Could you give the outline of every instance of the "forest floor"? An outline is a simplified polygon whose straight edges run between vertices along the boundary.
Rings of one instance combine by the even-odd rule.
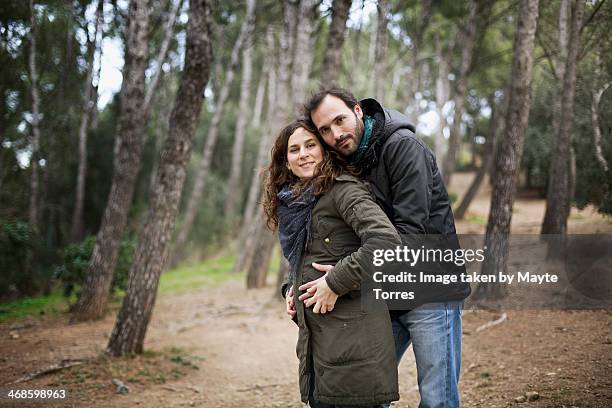
[[[284,313],[284,305],[274,297],[276,288],[271,287],[246,291],[241,275],[227,280],[216,280],[196,288],[163,293],[159,295],[147,335],[144,355],[115,359],[109,358],[103,352],[114,322],[114,312],[102,321],[69,325],[67,315],[48,315],[9,321],[0,324],[0,389],[7,390],[11,381],[64,360],[78,360],[81,364],[13,385],[22,389],[67,389],[69,398],[66,402],[34,406],[147,407],[300,407],[295,352],[297,328]],[[463,317],[463,361],[460,386],[462,402],[465,407],[612,407],[612,310],[591,311],[510,310],[504,322],[484,330],[477,330],[484,324],[499,318],[498,312],[467,310]],[[544,213],[544,199],[522,196],[516,202],[513,220],[513,233],[537,233]],[[393,407],[418,407],[416,372],[412,353],[408,350],[400,366],[400,400]],[[571,233],[612,233],[612,222],[588,208],[582,211],[573,210],[568,225]],[[488,209],[488,191],[484,187],[473,203],[466,220],[457,224],[461,233],[483,233]],[[463,192],[472,177],[468,174],[459,174],[454,181],[458,193]],[[113,379],[119,379],[129,387],[127,395],[117,394]],[[538,400],[518,403],[515,399],[535,391],[539,396]],[[26,406],[13,403],[0,399],[0,406]]]

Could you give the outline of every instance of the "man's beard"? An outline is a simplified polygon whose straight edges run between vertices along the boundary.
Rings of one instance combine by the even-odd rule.
[[[363,121],[357,117],[358,116],[354,113],[356,123],[353,132],[349,132],[344,134],[336,140],[335,145],[335,150],[341,151],[340,145],[348,139],[353,139],[355,143],[355,149],[357,149],[362,137],[363,137],[364,127]],[[351,152],[351,154],[355,152]]]

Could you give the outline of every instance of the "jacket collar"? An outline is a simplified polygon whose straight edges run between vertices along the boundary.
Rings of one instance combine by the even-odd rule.
[[[382,149],[382,147],[390,135],[390,132],[385,132],[385,126],[386,122],[385,111],[378,101],[377,100],[370,98],[360,101],[360,104],[365,115],[373,117],[375,122],[368,149],[360,160],[353,164],[360,168],[364,174],[368,174],[372,168],[376,166]]]

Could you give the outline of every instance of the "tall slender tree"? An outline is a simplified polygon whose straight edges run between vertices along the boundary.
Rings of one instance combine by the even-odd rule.
[[[609,81],[600,88],[593,92],[591,108],[591,119],[594,135],[594,139],[595,155],[603,170],[607,173],[609,166],[603,154],[602,141],[602,135],[599,118],[599,107],[603,93],[612,85]]]
[[[215,102],[215,110],[207,134],[206,142],[203,149],[202,158],[198,167],[195,177],[194,185],[188,200],[184,218],[179,228],[173,252],[171,264],[174,265],[182,258],[184,248],[187,242],[197,214],[205,190],[211,163],[212,157],[219,133],[219,127],[224,112],[225,106],[235,74],[235,70],[239,62],[241,51],[243,47],[249,40],[250,34],[253,27],[255,2],[248,2],[246,15],[240,31],[232,50],[224,81],[217,98]]]
[[[251,80],[253,49],[250,30],[249,36],[246,40],[243,51],[242,58],[242,75],[240,88],[239,107],[233,146],[232,151],[232,159],[228,184],[228,194],[224,211],[227,226],[233,227],[235,223],[236,205],[239,194],[239,184],[243,159],[243,151],[249,113],[250,86]],[[247,8],[255,9],[255,0],[247,0]]]
[[[492,184],[491,205],[487,225],[484,245],[487,249],[487,255],[483,261],[481,273],[486,274],[497,273],[505,270],[509,251],[508,241],[512,216],[512,212],[517,186],[517,176],[523,151],[523,145],[529,117],[531,83],[533,66],[533,53],[539,10],[539,0],[520,0],[517,31],[515,35],[513,63],[511,74],[511,80],[508,98],[508,107],[505,118],[505,130],[496,155],[495,166],[495,179]],[[477,288],[474,295],[474,299],[494,297],[505,294],[504,287],[493,283],[481,283]]]
[[[78,321],[102,318],[106,311],[110,287],[119,252],[120,244],[126,226],[128,213],[131,203],[141,155],[145,125],[145,117],[142,112],[145,96],[145,71],[148,61],[148,41],[147,37],[149,17],[148,0],[132,0],[129,4],[129,9],[124,72],[121,93],[121,108],[118,131],[115,139],[113,179],[102,221],[96,240],[80,296],[73,310],[72,321]]]
[[[291,85],[290,95],[292,96],[293,110],[298,110],[304,100],[309,85],[309,81],[314,55],[314,37],[313,32],[318,14],[317,9],[319,2],[318,0],[300,0],[299,4],[297,22],[295,29],[295,41],[292,58]]]
[[[484,147],[484,154],[483,161],[462,200],[454,213],[455,218],[459,220],[463,219],[472,201],[475,197],[486,175],[489,174],[494,160],[494,155],[496,148],[498,136],[502,130],[500,126],[503,122],[501,119],[504,115],[505,110],[503,101],[496,103],[493,93],[489,98],[489,106],[491,106],[491,116],[489,122],[489,128]]]
[[[116,357],[130,353],[142,353],[144,340],[155,302],[160,275],[168,256],[170,240],[178,210],[179,201],[186,176],[186,169],[190,156],[193,138],[199,120],[205,87],[208,80],[212,58],[212,12],[209,0],[191,0],[189,10],[184,71],[170,120],[169,133],[164,145],[154,187],[151,192],[147,219],[139,237],[139,242],[134,262],[130,270],[127,290],[106,350]]]
[[[149,114],[153,97],[159,84],[162,73],[162,66],[166,59],[169,49],[170,43],[173,37],[176,20],[182,4],[184,0],[173,0],[172,6],[167,16],[164,28],[164,35],[157,54],[154,65],[154,74],[149,84],[145,96],[144,107],[145,117]]]
[[[384,96],[385,91],[384,86],[386,78],[385,73],[386,67],[385,63],[386,59],[388,36],[388,16],[390,9],[390,4],[388,0],[379,0],[377,4],[377,12],[376,37],[374,52],[374,95],[379,102],[384,104]]]
[[[310,67],[303,67],[297,72],[288,68],[312,62],[310,58],[302,59],[302,54],[296,51],[298,47],[297,42],[291,39],[299,33],[297,26],[303,23],[297,16],[304,18],[312,18],[312,2],[300,5],[299,13],[295,14],[294,4],[285,0],[283,11],[284,15],[284,24],[281,36],[281,59],[278,69],[279,81],[277,91],[277,108],[272,112],[271,129],[270,134],[272,138],[276,136],[282,124],[286,122],[295,111],[301,98],[289,90],[298,88],[304,77],[304,72],[310,72]],[[244,266],[247,271],[247,286],[261,285],[265,283],[271,255],[276,242],[276,238],[263,221],[263,213],[260,207],[254,221],[256,225],[254,235],[258,240],[251,240],[250,249],[251,257]],[[296,48],[291,48],[292,42]],[[306,25],[312,23],[307,21]],[[273,139],[269,139],[271,144]]]
[[[550,169],[546,205],[546,211],[542,226],[542,234],[556,234],[565,235],[567,231],[567,223],[570,207],[570,199],[569,195],[571,179],[570,174],[570,138],[574,120],[574,104],[576,85],[576,74],[580,41],[580,36],[584,12],[584,0],[574,0],[571,7],[570,30],[567,53],[567,59],[564,65],[563,88],[561,100],[561,111],[558,117],[559,122],[558,131],[553,143],[553,151]]]
[[[266,35],[266,45],[268,56],[264,65],[264,69],[267,73],[268,95],[268,109],[265,127],[260,139],[255,165],[251,173],[251,177],[245,209],[243,213],[241,231],[239,237],[240,244],[237,248],[241,248],[233,268],[233,272],[239,272],[249,266],[253,254],[255,242],[255,234],[258,226],[256,217],[257,207],[257,200],[260,195],[261,185],[261,172],[268,157],[269,152],[274,135],[273,130],[278,100],[277,97],[277,78],[275,66],[275,61],[272,57],[275,44],[273,31],[268,29]],[[284,64],[281,61],[279,65]]]
[[[36,31],[37,25],[34,4],[33,0],[30,0],[30,28],[29,37],[30,41],[29,60],[29,66],[32,106],[32,116],[31,123],[32,131],[31,146],[30,169],[30,193],[29,216],[29,223],[32,228],[38,229],[39,225],[39,199],[40,195],[39,190],[39,171],[38,167],[40,143],[40,130],[39,126],[40,120],[40,99],[38,79],[39,81],[36,59]]]
[[[435,144],[434,149],[437,160],[442,160],[444,152],[444,131],[447,125],[447,121],[443,109],[450,96],[450,86],[448,78],[449,70],[449,64],[447,60],[447,55],[449,54],[443,52],[442,42],[438,33],[435,36],[437,58],[438,62],[438,69],[435,86],[436,111],[438,116],[438,128],[439,128],[434,137]]]
[[[477,20],[479,11],[479,5],[478,0],[469,0],[469,14],[466,22],[462,30],[461,39],[459,43],[461,47],[461,61],[459,71],[457,77],[453,100],[454,106],[453,122],[450,133],[447,153],[444,160],[442,172],[445,184],[450,185],[452,175],[455,170],[456,164],[456,158],[461,142],[461,127],[463,120],[465,101],[467,89],[468,77],[472,61],[473,52],[476,39]]]
[[[84,88],[83,105],[81,120],[78,136],[79,144],[77,177],[75,201],[70,236],[71,242],[77,242],[83,238],[83,209],[85,194],[85,179],[87,171],[87,139],[90,126],[90,118],[95,108],[95,89],[92,82],[94,78],[94,66],[96,53],[101,56],[101,25],[103,16],[104,0],[99,0],[96,9],[94,34],[92,40],[88,41],[87,72]]]

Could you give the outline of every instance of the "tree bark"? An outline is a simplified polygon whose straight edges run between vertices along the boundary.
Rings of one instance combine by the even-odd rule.
[[[466,26],[464,27],[461,44],[462,50],[461,62],[453,99],[454,103],[454,108],[453,123],[451,128],[448,146],[448,150],[444,161],[442,173],[446,187],[450,185],[456,166],[456,157],[461,144],[461,127],[466,95],[468,78],[472,60],[473,51],[476,39],[476,28],[479,9],[479,5],[477,0],[470,0],[469,5],[469,15]]]
[[[322,86],[330,86],[336,83],[341,66],[342,49],[345,37],[346,25],[348,18],[352,0],[333,0],[332,6],[331,22],[324,55],[321,76],[321,82]]]
[[[217,141],[220,123],[224,112],[225,106],[235,74],[235,69],[238,64],[241,50],[248,38],[252,29],[254,10],[254,3],[249,3],[250,8],[247,9],[247,14],[232,50],[224,81],[215,104],[215,111],[208,130],[206,142],[202,153],[202,157],[196,173],[193,189],[189,197],[184,219],[181,225],[175,242],[172,256],[171,265],[176,265],[184,254],[184,249],[187,242],[201,202],[203,194],[205,190],[213,152]]]
[[[530,102],[530,94],[533,64],[533,54],[535,34],[537,26],[539,0],[521,0],[519,8],[518,25],[515,37],[513,62],[507,112],[506,111],[504,137],[500,140],[499,148],[495,163],[496,171],[496,177],[493,181],[491,200],[491,209],[489,213],[484,246],[487,250],[487,255],[483,261],[481,274],[487,274],[505,272],[509,250],[508,241],[510,230],[513,204],[515,198],[518,172],[523,150],[523,144],[528,122]],[[504,286],[492,283],[481,283],[477,288],[473,296],[475,300],[505,295]]]
[[[550,171],[546,204],[546,211],[541,230],[541,234],[556,234],[565,235],[567,231],[567,219],[569,215],[570,203],[569,191],[571,183],[570,178],[570,145],[571,141],[570,134],[574,120],[574,105],[576,82],[576,72],[580,38],[580,28],[582,23],[584,11],[584,0],[575,0],[572,6],[570,36],[568,46],[567,60],[563,80],[563,91],[561,101],[561,106],[559,130],[554,142]]]
[[[247,273],[247,289],[265,287],[267,276],[270,265],[270,261],[273,249],[276,242],[276,236],[265,226],[265,222],[263,218],[263,213],[260,206],[258,211],[257,224],[257,239],[254,243],[254,249],[251,261]]]
[[[239,184],[243,159],[243,148],[246,132],[249,106],[250,88],[252,64],[252,47],[249,30],[248,36],[246,42],[243,52],[243,59],[242,74],[240,90],[239,109],[232,151],[232,160],[228,184],[228,195],[226,200],[225,213],[226,224],[230,227],[230,234],[233,234],[233,227],[235,226],[236,212],[236,202],[239,195]],[[255,5],[255,0],[247,0],[247,8],[254,9]],[[254,14],[251,10],[250,14]]]
[[[30,168],[31,173],[30,180],[29,224],[34,230],[38,230],[39,224],[39,174],[38,167],[40,140],[40,131],[39,127],[40,117],[40,99],[38,85],[38,75],[36,63],[36,20],[33,0],[30,0],[30,28],[29,37],[30,41],[29,60],[29,64],[32,106],[32,130]]]
[[[150,82],[145,96],[144,107],[144,113],[147,118],[150,111],[152,100],[159,83],[161,76],[163,63],[166,59],[170,43],[173,37],[174,30],[176,19],[182,4],[182,0],[174,0],[172,7],[168,15],[164,31],[164,37],[161,44],[156,58],[154,75]]]
[[[299,4],[298,15],[298,24],[296,24],[296,38],[294,47],[292,61],[292,84],[290,94],[292,95],[293,109],[297,111],[304,102],[305,97],[308,87],[313,58],[314,46],[314,41],[315,37],[312,35],[317,12],[318,0],[301,0]]]
[[[193,138],[198,123],[203,101],[203,94],[209,76],[212,57],[212,11],[208,0],[190,0],[185,57],[184,71],[170,121],[169,133],[164,145],[154,188],[151,192],[149,209],[146,222],[140,234],[138,248],[129,274],[127,290],[106,350],[115,357],[133,353],[142,353],[144,340],[155,302],[160,275],[168,256],[170,240],[186,175],[186,168],[190,157]]]
[[[85,191],[85,181],[87,170],[87,140],[89,128],[89,120],[92,112],[95,108],[93,77],[94,73],[94,65],[96,53],[101,53],[101,41],[98,43],[98,35],[101,30],[101,21],[103,17],[103,0],[98,0],[98,4],[96,10],[94,36],[93,41],[89,44],[88,57],[88,64],[86,80],[84,86],[84,103],[78,137],[79,142],[78,163],[75,204],[73,213],[70,236],[71,242],[79,242],[83,237],[83,210]]]
[[[378,0],[377,13],[376,38],[374,56],[374,94],[377,100],[382,104],[384,104],[384,98],[385,70],[385,62],[387,45],[387,41],[388,31],[387,33],[388,16],[390,9],[390,5],[388,0]]]
[[[255,99],[253,111],[253,119],[252,126],[255,128],[259,128],[261,125],[262,116],[263,112],[263,103],[265,95],[265,91],[267,86],[267,75],[269,63],[267,59],[264,62],[264,63],[259,82],[258,83]]]
[[[145,71],[148,61],[148,43],[147,38],[149,11],[147,0],[131,0],[129,7],[129,18],[123,80],[121,95],[121,110],[119,120],[119,127],[114,148],[114,168],[112,184],[107,203],[87,271],[81,294],[73,310],[72,321],[98,319],[104,316],[107,305],[109,292],[122,238],[127,221],[128,212],[130,208],[141,156],[146,119],[142,111],[145,95]]]
[[[446,119],[444,115],[443,108],[450,96],[449,82],[448,78],[449,70],[448,63],[444,55],[439,35],[436,33],[436,50],[438,62],[438,72],[436,82],[436,109],[438,116],[439,126],[439,130],[435,135],[435,156],[438,161],[442,160],[444,153],[444,130],[447,124]]]
[[[605,83],[600,89],[593,93],[591,108],[591,120],[594,133],[594,144],[596,157],[601,166],[606,173],[609,168],[609,166],[603,154],[602,143],[602,135],[599,123],[599,107],[602,95],[606,90],[610,87],[611,83]]]

